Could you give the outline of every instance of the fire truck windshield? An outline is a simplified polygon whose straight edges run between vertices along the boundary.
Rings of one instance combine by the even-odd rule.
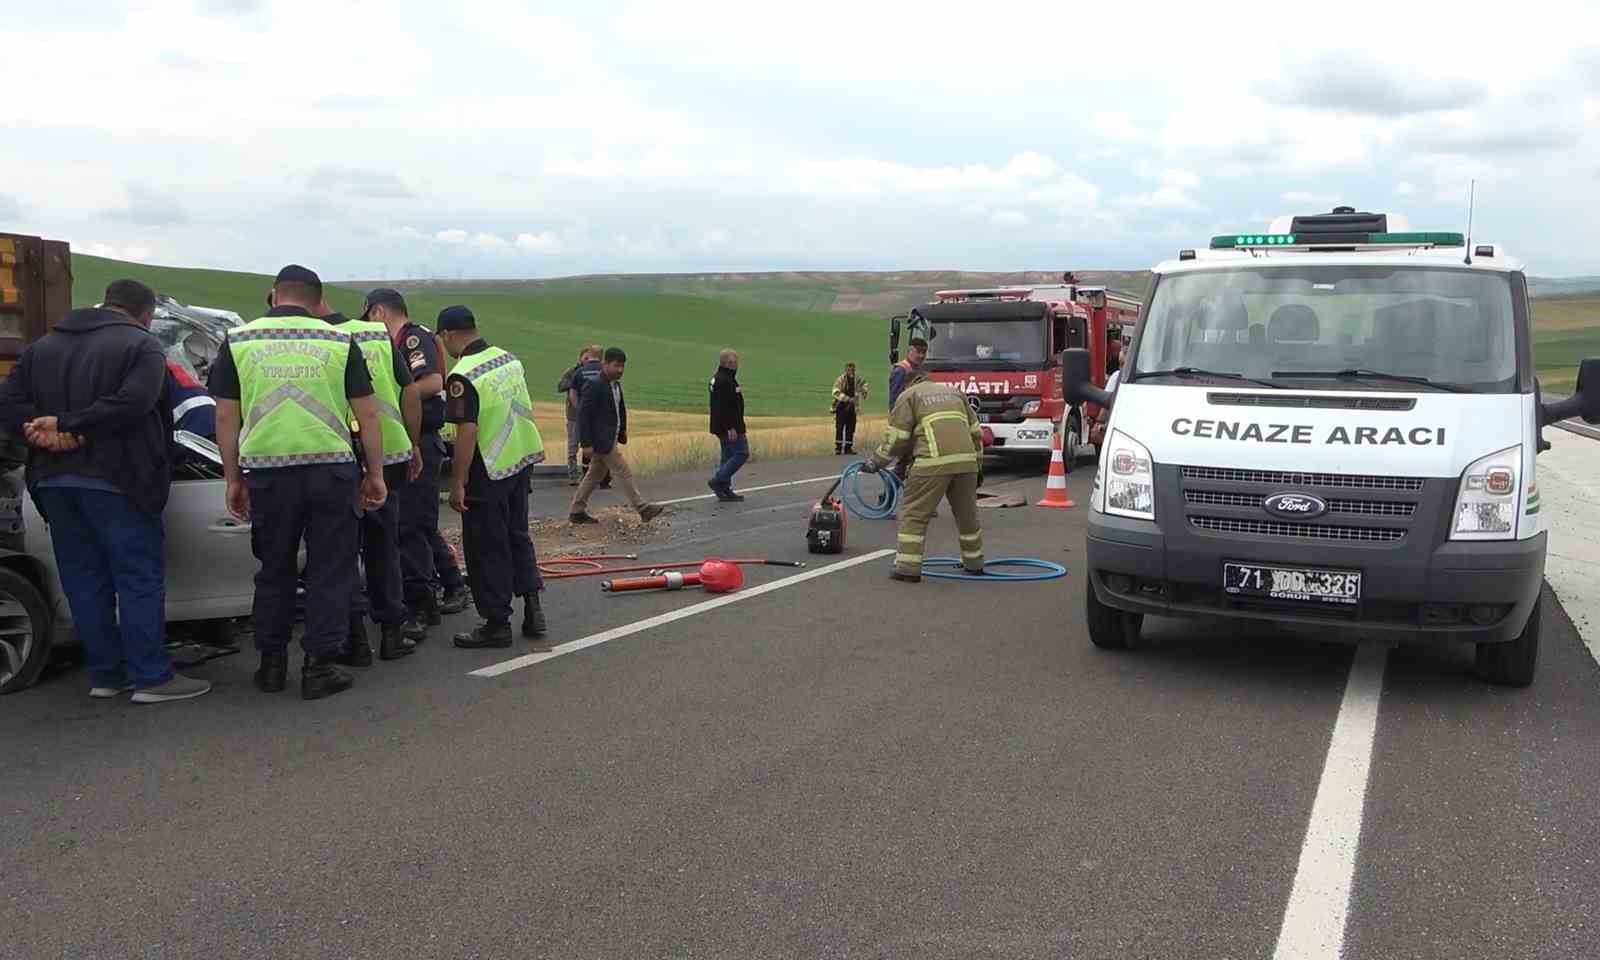
[[[1016,369],[1045,363],[1044,340],[1045,328],[1038,320],[1019,319],[1015,320],[939,321],[931,325],[927,363],[930,368],[993,369]]]

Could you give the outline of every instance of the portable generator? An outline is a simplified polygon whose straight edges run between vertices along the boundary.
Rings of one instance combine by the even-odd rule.
[[[811,508],[806,537],[809,553],[836,554],[844,552],[846,536],[846,513],[843,503],[835,495],[841,480],[836,481]]]

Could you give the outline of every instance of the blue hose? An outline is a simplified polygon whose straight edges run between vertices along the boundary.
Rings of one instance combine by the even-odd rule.
[[[880,470],[876,475],[882,483],[883,488],[876,502],[869,504],[861,495],[859,487],[859,476],[862,471],[862,463],[858,461],[847,465],[842,472],[838,485],[840,500],[852,514],[862,519],[873,520],[889,519],[896,513],[902,487],[898,478],[891,470]]]
[[[1024,582],[1050,580],[1065,576],[1067,571],[1063,565],[1035,558],[1004,558],[985,561],[985,574],[981,575],[964,572],[932,572],[931,567],[963,567],[961,560],[954,557],[929,557],[923,561],[923,577],[988,582],[996,581],[1007,582]],[[997,572],[992,569],[1001,566],[1036,568],[1042,572],[1036,573],[1007,573]]]

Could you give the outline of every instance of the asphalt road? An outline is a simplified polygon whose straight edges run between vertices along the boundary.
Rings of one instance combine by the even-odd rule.
[[[447,636],[473,619],[456,617],[414,658],[361,671],[354,691],[322,702],[254,692],[249,653],[198,668],[218,689],[199,701],[152,708],[88,700],[77,670],[0,702],[0,957],[558,957],[1045,957],[1252,958],[1273,957],[1356,648],[1342,637],[1152,622],[1142,649],[1119,655],[1093,650],[1083,633],[1082,512],[1027,508],[983,512],[989,555],[1029,555],[1066,563],[1069,577],[1044,584],[891,583],[879,558],[486,679],[468,673],[526,651],[455,651]],[[1541,675],[1529,690],[1491,689],[1472,679],[1470,650],[1401,648],[1388,654],[1345,931],[1344,957],[1594,958],[1600,951],[1600,669],[1548,594]],[[732,553],[831,563],[804,553],[802,526],[817,484],[761,490],[743,504],[679,503],[646,560]],[[552,582],[545,601],[556,636],[574,640],[706,600],[696,592],[609,597],[582,579]],[[843,464],[835,460],[747,467],[741,486],[825,475]],[[892,524],[851,522],[848,559],[894,545]],[[647,496],[674,498],[704,494],[703,477],[647,482]],[[932,551],[956,552],[948,508],[929,537]],[[538,490],[535,512],[563,512],[567,487]],[[794,576],[793,569],[750,568],[749,586]],[[1037,475],[990,486],[1039,496]]]

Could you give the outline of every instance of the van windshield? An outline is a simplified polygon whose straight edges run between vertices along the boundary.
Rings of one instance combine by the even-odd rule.
[[[1517,391],[1516,337],[1509,275],[1453,269],[1351,265],[1282,267],[1203,271],[1162,278],[1150,304],[1130,378],[1176,370],[1218,371],[1314,389],[1405,390],[1427,389],[1420,380],[1448,389],[1493,393]]]

